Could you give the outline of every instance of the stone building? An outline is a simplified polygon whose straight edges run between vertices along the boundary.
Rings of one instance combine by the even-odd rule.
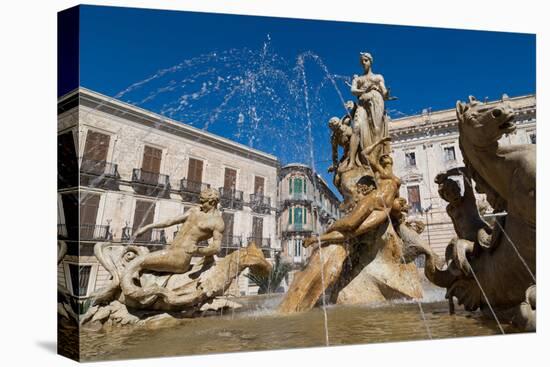
[[[296,269],[303,265],[312,250],[303,248],[303,239],[312,235],[323,233],[330,222],[340,217],[339,205],[340,201],[330,189],[324,179],[313,173],[310,167],[297,163],[286,165],[280,169],[278,191],[279,206],[278,235],[281,240],[282,253],[288,261],[295,265]]]
[[[443,255],[445,247],[455,234],[451,221],[446,212],[446,202],[439,197],[437,185],[434,181],[435,176],[439,173],[455,167],[463,166],[462,155],[458,145],[458,129],[455,109],[436,111],[425,110],[422,114],[390,120],[389,130],[392,141],[395,174],[403,180],[399,195],[407,199],[412,207],[411,216],[427,223],[423,236],[438,254]],[[536,95],[528,95],[511,98],[504,96],[515,110],[517,130],[512,134],[501,139],[500,144],[536,144]],[[484,195],[478,194],[478,205],[487,206]],[[457,178],[463,190],[463,181]],[[488,104],[498,103],[500,101],[493,101]]]
[[[68,243],[68,252],[58,269],[58,284],[78,299],[85,300],[94,290],[102,288],[110,275],[97,261],[92,251],[95,243],[107,240],[122,244],[135,243],[157,249],[172,241],[178,227],[153,230],[137,238],[133,234],[139,227],[182,214],[189,208],[197,204],[199,192],[206,187],[219,188],[226,227],[222,245],[222,253],[227,253],[252,240],[263,249],[266,257],[273,258],[275,252],[280,250],[280,242],[277,235],[278,170],[280,165],[276,157],[224,138],[192,127],[83,88],[80,88],[58,99],[58,235]],[[239,294],[255,293],[257,288],[242,275],[233,290]]]

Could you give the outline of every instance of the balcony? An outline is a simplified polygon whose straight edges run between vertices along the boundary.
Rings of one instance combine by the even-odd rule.
[[[80,185],[85,186],[101,187],[112,190],[118,190],[118,180],[120,176],[118,172],[118,165],[116,164],[104,161],[99,161],[83,158],[82,157],[80,167]]]
[[[180,193],[185,201],[198,202],[199,194],[204,190],[210,188],[210,184],[202,183],[204,182],[192,181],[184,178],[180,180]]]
[[[137,237],[134,238],[133,233],[133,228],[129,227],[124,227],[122,230],[122,242],[127,243],[143,244],[152,245],[164,245],[167,243],[164,229],[153,229],[146,232]]]
[[[239,190],[236,190],[232,188],[221,187],[219,188],[221,203],[222,207],[227,208],[239,210],[243,210],[243,192]]]
[[[303,193],[292,193],[284,196],[282,201],[279,204],[280,209],[283,210],[287,207],[291,205],[296,204],[307,206],[311,204],[313,201],[313,197],[311,194]]]
[[[112,240],[112,234],[110,230],[110,226],[108,225],[80,224],[79,229],[79,239],[82,241],[105,241]]]
[[[241,247],[242,247],[242,236],[238,236],[232,235],[230,236],[224,236],[222,240],[222,247],[225,248],[232,248],[237,249]]]
[[[170,187],[169,176],[163,174],[145,171],[141,169],[133,169],[132,176],[132,181],[134,188],[139,194],[151,196],[162,197],[169,197]]]
[[[253,211],[257,213],[264,214],[270,214],[271,208],[271,198],[263,195],[264,194],[250,194],[250,206],[252,210]]]
[[[294,223],[292,224],[287,224],[282,230],[282,235],[283,239],[291,237],[296,235],[303,236],[309,236],[311,235],[313,230],[311,224]]]
[[[248,237],[247,240],[248,243],[254,242],[255,243],[257,247],[259,247],[263,249],[271,249],[271,238],[253,237]]]

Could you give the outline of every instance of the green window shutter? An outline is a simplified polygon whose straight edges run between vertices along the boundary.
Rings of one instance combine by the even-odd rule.
[[[303,209],[304,213],[303,218],[303,223],[306,224],[307,222],[307,208],[304,207]]]
[[[289,178],[289,193],[292,194],[292,178]]]
[[[303,180],[300,178],[295,178],[294,181],[294,192],[299,194],[302,193],[302,186]]]
[[[307,180],[304,180],[303,189],[304,194],[308,193],[306,191],[307,184]]]
[[[293,207],[289,208],[288,213],[288,224],[292,224],[292,208]]]
[[[294,223],[297,224],[301,224],[303,223],[302,212],[302,208],[296,207],[294,209]]]

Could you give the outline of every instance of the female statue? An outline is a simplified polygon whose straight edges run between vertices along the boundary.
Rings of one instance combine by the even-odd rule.
[[[354,75],[351,86],[351,93],[358,98],[358,102],[353,121],[353,129],[354,133],[350,142],[350,158],[345,170],[350,170],[355,167],[362,165],[360,150],[364,150],[375,142],[388,136],[388,127],[385,115],[385,102],[389,97],[389,93],[385,85],[383,76],[372,72],[373,57],[368,53],[360,53],[360,62],[365,74],[360,76]],[[382,146],[378,147],[374,154],[375,158],[379,158],[380,155],[389,153],[389,144],[387,143]]]

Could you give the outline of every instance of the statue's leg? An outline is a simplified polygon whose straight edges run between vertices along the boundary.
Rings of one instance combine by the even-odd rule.
[[[183,249],[177,248],[176,249],[172,248],[154,252],[147,255],[141,266],[141,270],[146,270],[173,273],[183,273],[190,269],[189,267],[192,256],[184,251]]]

